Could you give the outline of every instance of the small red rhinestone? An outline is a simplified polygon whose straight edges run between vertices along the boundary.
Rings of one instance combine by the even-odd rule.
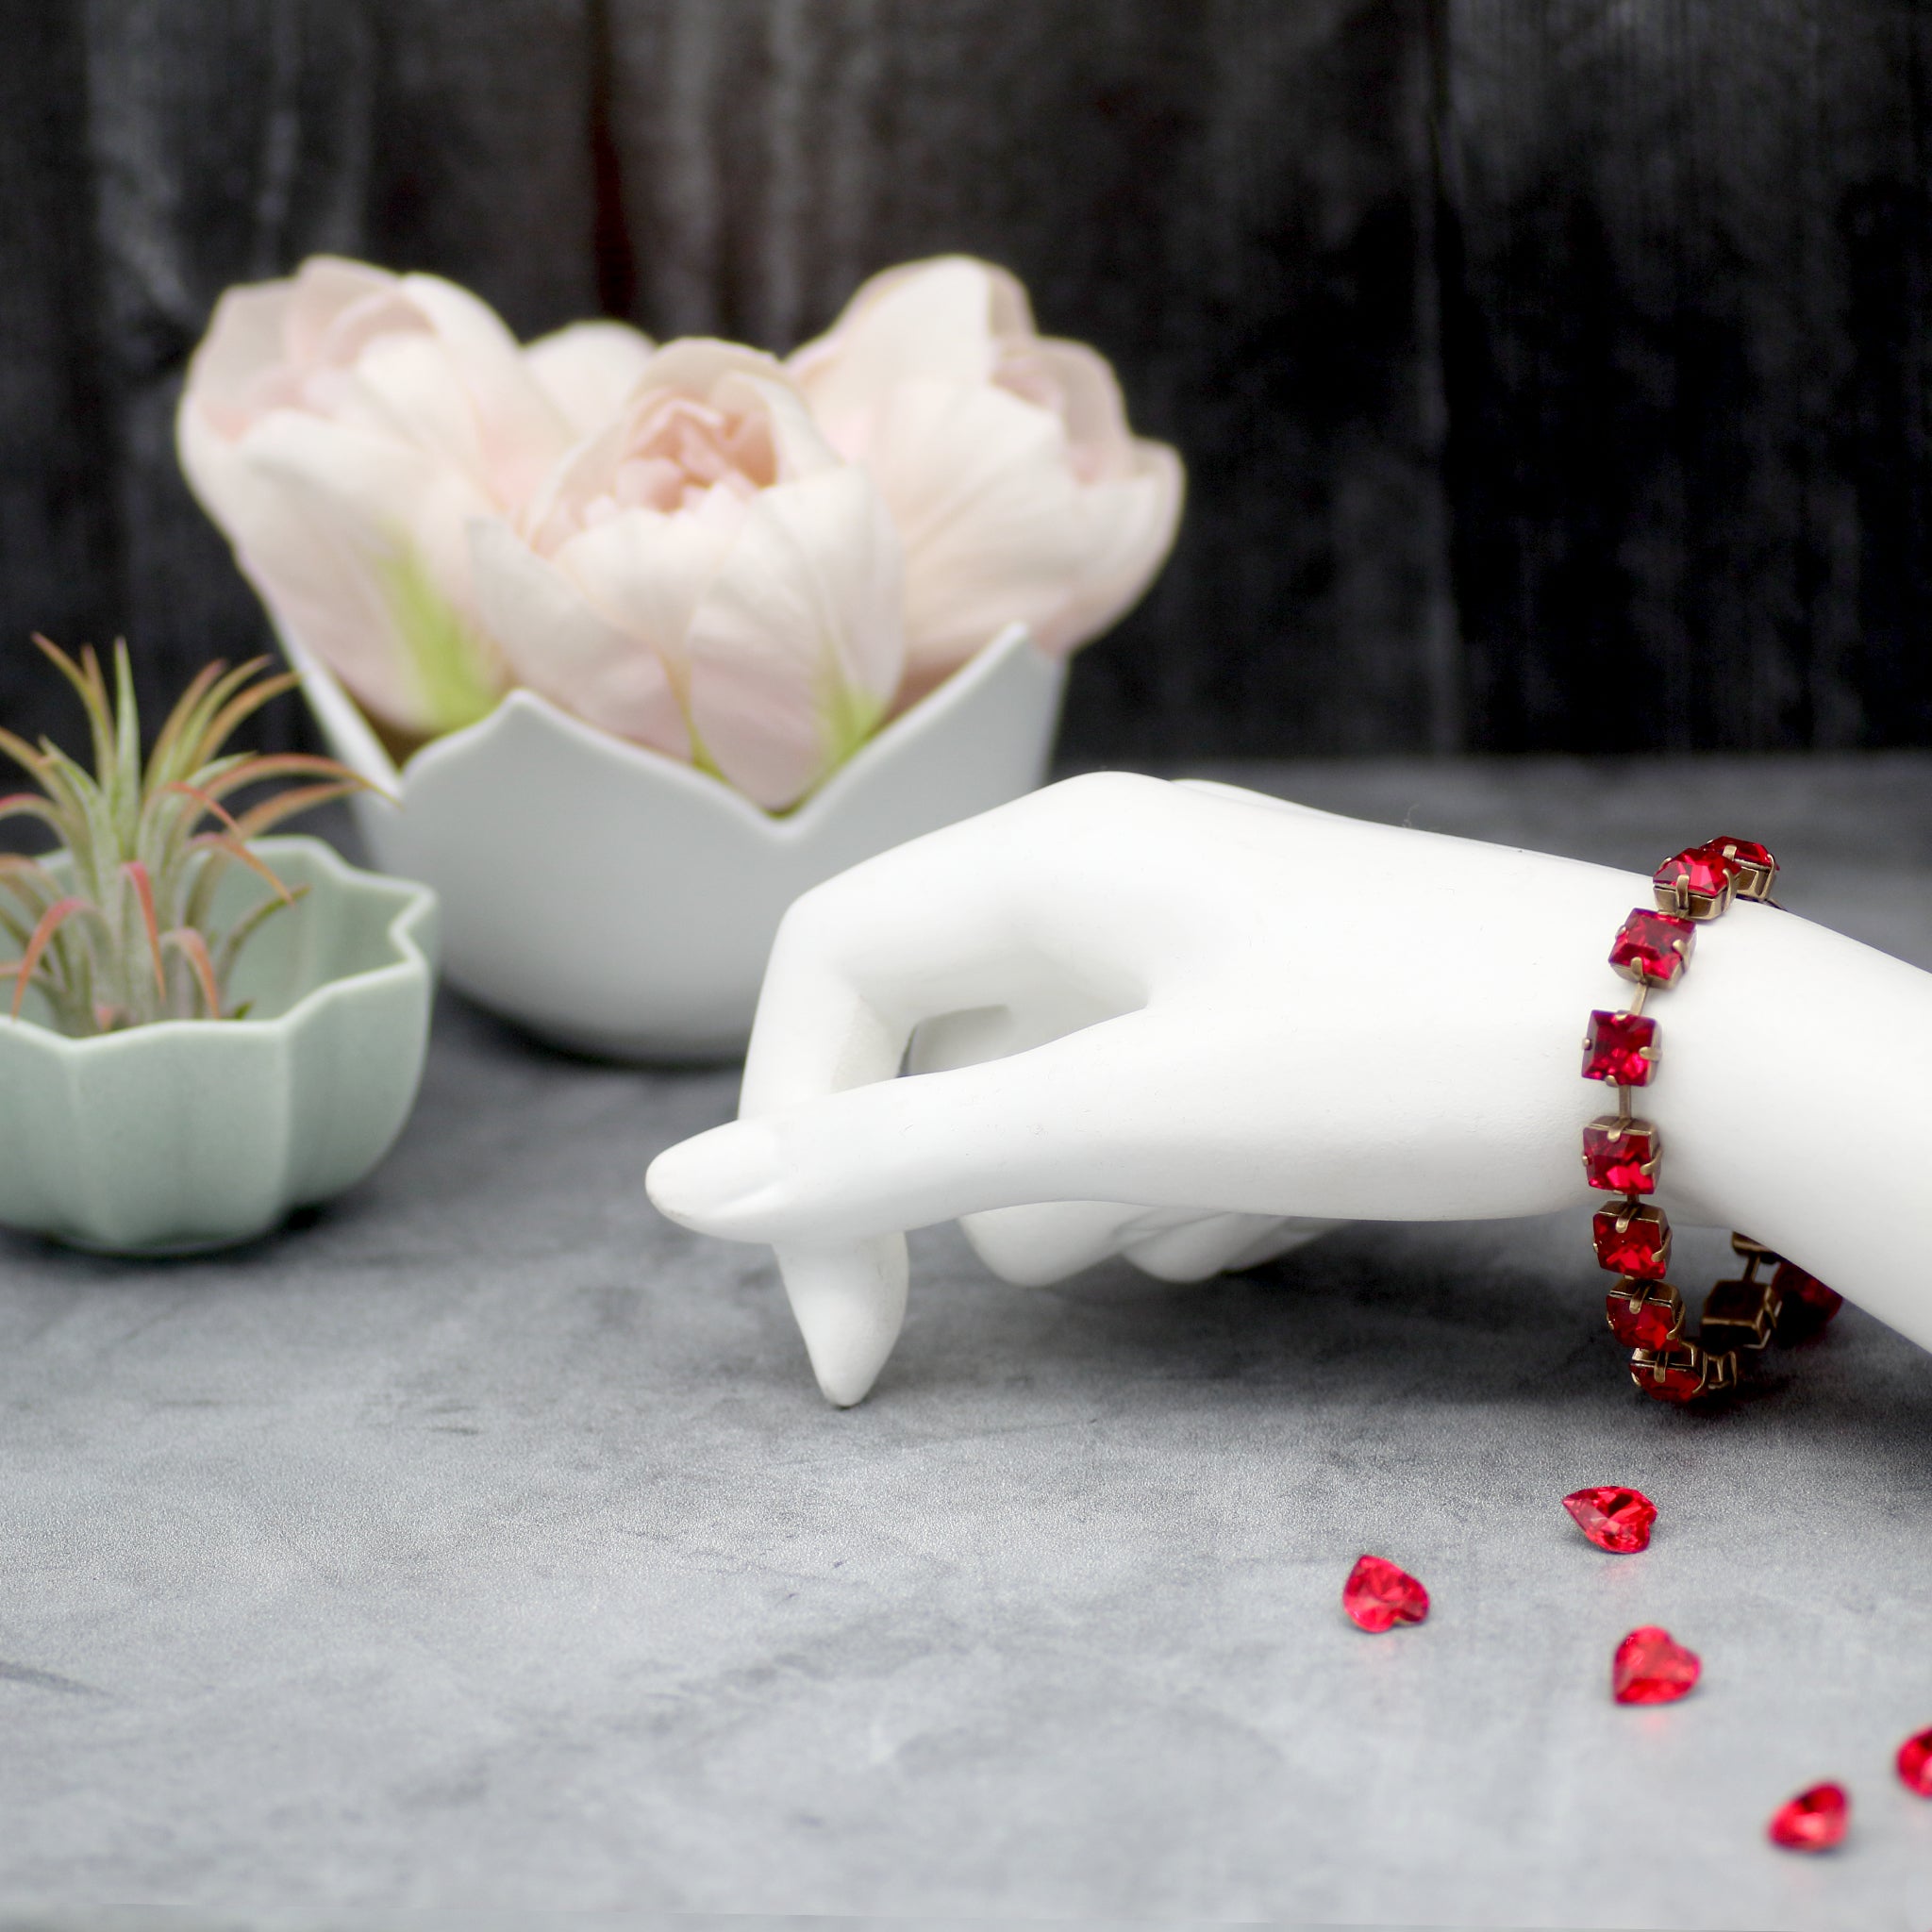
[[[1717,1281],[1706,1295],[1701,1313],[1698,1341],[1707,1351],[1717,1349],[1760,1350],[1771,1340],[1773,1321],[1778,1305],[1771,1282],[1751,1278],[1735,1278]]]
[[[1652,1018],[1628,1012],[1595,1010],[1591,1013],[1584,1043],[1582,1077],[1634,1086],[1647,1085],[1651,1079],[1657,1048],[1658,1024]]]
[[[1669,1222],[1656,1208],[1627,1205],[1620,1208],[1598,1209],[1592,1217],[1592,1239],[1600,1266],[1616,1274],[1646,1280],[1662,1280],[1667,1273],[1671,1236]]]
[[[1612,1679],[1614,1699],[1621,1704],[1651,1705],[1675,1701],[1688,1693],[1699,1679],[1702,1663],[1695,1654],[1676,1642],[1665,1629],[1646,1625],[1629,1633],[1619,1645],[1613,1658]]]
[[[1657,1512],[1655,1505],[1639,1491],[1623,1486],[1596,1486],[1576,1491],[1563,1498],[1563,1505],[1590,1541],[1607,1552],[1623,1554],[1641,1552],[1647,1547]]]
[[[1606,1318],[1612,1334],[1623,1346],[1635,1350],[1657,1351],[1669,1348],[1681,1332],[1684,1312],[1681,1301],[1668,1284],[1644,1284],[1632,1281],[1606,1295]],[[1645,1291],[1662,1287],[1662,1294]]]
[[[1926,1728],[1907,1739],[1898,1750],[1896,1763],[1899,1776],[1907,1789],[1922,1797],[1932,1798],[1932,1728]]]
[[[1740,897],[1767,898],[1778,870],[1774,856],[1762,844],[1753,841],[1722,837],[1710,841],[1700,850],[1729,861],[1734,869],[1736,892]]]
[[[1771,1284],[1779,1303],[1775,1330],[1777,1340],[1785,1343],[1802,1340],[1823,1328],[1842,1307],[1842,1296],[1790,1261],[1780,1260]]]
[[[1837,1846],[1845,1836],[1849,1815],[1849,1798],[1841,1786],[1826,1782],[1808,1789],[1779,1808],[1769,1823],[1768,1835],[1772,1841],[1783,1848],[1810,1853],[1825,1851]]]
[[[1668,986],[1674,982],[1693,949],[1696,928],[1692,920],[1634,908],[1616,936],[1608,962],[1625,977],[1641,984]]]
[[[1686,849],[1664,862],[1652,876],[1660,908],[1708,917],[1722,911],[1729,902],[1736,868],[1722,853],[1709,846]]]
[[[1386,1631],[1398,1623],[1419,1624],[1426,1618],[1429,1607],[1428,1593],[1420,1581],[1385,1558],[1363,1554],[1353,1568],[1342,1591],[1343,1610],[1362,1629],[1377,1633]]]
[[[1757,841],[1724,836],[1708,840],[1700,851],[1709,853],[1730,861],[1733,865],[1776,871],[1777,862],[1768,848]]]
[[[1637,1349],[1629,1369],[1634,1385],[1642,1392],[1659,1401],[1681,1402],[1691,1400],[1706,1391],[1710,1357],[1692,1343],[1665,1350]]]
[[[1588,1184],[1595,1190],[1625,1194],[1650,1193],[1654,1189],[1656,1165],[1661,1149],[1656,1126],[1641,1120],[1603,1116],[1590,1123],[1583,1130],[1583,1159]]]

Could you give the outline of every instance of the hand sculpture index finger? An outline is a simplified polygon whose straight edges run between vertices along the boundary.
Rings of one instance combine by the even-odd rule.
[[[672,1219],[717,1235],[774,1241],[789,1296],[824,1393],[842,1406],[862,1398],[890,1353],[903,1320],[907,1272],[903,1228],[944,1216],[928,1211],[934,1195],[980,1178],[1000,1151],[1006,1109],[981,1110],[982,1131],[905,1136],[902,1107],[853,1108],[852,1134],[822,1130],[812,1172],[799,1186],[797,1157],[767,1117],[895,1077],[916,1024],[942,1013],[1000,1005],[1057,970],[1054,941],[1069,908],[1040,889],[1041,794],[1019,824],[1008,808],[875,858],[807,894],[790,911],[774,944],[747,1058],[739,1121],[660,1154],[645,1179],[652,1201]],[[1135,799],[1168,790],[1158,781],[1108,775],[1054,789],[1089,798],[1103,784]],[[909,1117],[938,1123],[945,1112],[913,1103]],[[1108,990],[1122,1006],[1134,1003],[1134,987]],[[895,1144],[898,1161],[880,1159]]]

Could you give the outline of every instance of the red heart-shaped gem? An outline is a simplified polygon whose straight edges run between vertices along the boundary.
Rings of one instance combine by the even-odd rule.
[[[1428,1593],[1419,1580],[1385,1558],[1364,1554],[1356,1563],[1343,1589],[1342,1602],[1345,1612],[1362,1630],[1384,1633],[1397,1623],[1421,1623],[1429,1610]]]
[[[1581,1490],[1563,1498],[1563,1505],[1588,1539],[1602,1549],[1615,1553],[1636,1553],[1646,1549],[1657,1512],[1654,1504],[1639,1491],[1623,1486],[1603,1485]]]
[[[1652,1705],[1674,1701],[1686,1695],[1698,1681],[1702,1662],[1694,1653],[1675,1641],[1667,1630],[1655,1626],[1643,1626],[1630,1632],[1618,1646],[1612,1662],[1613,1697],[1621,1704]]]
[[[1921,1797],[1932,1798],[1932,1726],[1912,1735],[1900,1745],[1896,1758],[1896,1766],[1900,1779],[1908,1789]]]
[[[1823,1852],[1841,1842],[1848,1824],[1849,1798],[1841,1786],[1826,1782],[1807,1790],[1779,1808],[1769,1823],[1768,1835],[1774,1843],[1788,1849],[1806,1852]]]

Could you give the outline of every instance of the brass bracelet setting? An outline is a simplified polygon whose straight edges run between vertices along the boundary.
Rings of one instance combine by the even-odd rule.
[[[1682,1403],[1732,1393],[1746,1364],[1774,1341],[1786,1344],[1814,1333],[1835,1315],[1842,1299],[1824,1284],[1749,1237],[1734,1232],[1730,1243],[1742,1261],[1741,1275],[1717,1282],[1705,1298],[1695,1340],[1685,1335],[1686,1306],[1668,1275],[1672,1236],[1667,1216],[1644,1198],[1655,1191],[1663,1146],[1657,1125],[1632,1112],[1633,1091],[1650,1085],[1661,1058],[1662,1035],[1657,1018],[1644,1010],[1647,996],[1674,986],[1690,961],[1699,924],[1720,918],[1738,898],[1768,903],[1778,867],[1770,851],[1754,841],[1723,837],[1674,855],[1653,874],[1656,908],[1633,908],[1617,934],[1608,963],[1637,988],[1623,1009],[1591,1011],[1583,1043],[1582,1077],[1613,1086],[1618,1110],[1595,1118],[1583,1129],[1582,1162],[1591,1188],[1624,1197],[1593,1216],[1592,1236],[1598,1262],[1620,1278],[1605,1299],[1607,1324],[1619,1341],[1631,1349],[1630,1374],[1640,1391],[1658,1400]]]

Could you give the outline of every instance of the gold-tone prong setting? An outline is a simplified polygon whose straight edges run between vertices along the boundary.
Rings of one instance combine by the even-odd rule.
[[[1734,1231],[1730,1245],[1743,1264],[1740,1275],[1716,1283],[1703,1300],[1696,1341],[1686,1339],[1684,1299],[1668,1280],[1621,1275],[1606,1299],[1606,1319],[1622,1339],[1657,1334],[1657,1324],[1639,1321],[1645,1310],[1668,1312],[1670,1324],[1663,1345],[1632,1349],[1629,1373],[1636,1387],[1655,1398],[1680,1403],[1724,1395],[1737,1390],[1744,1360],[1778,1340],[1782,1302],[1775,1273],[1767,1278],[1759,1271],[1783,1266],[1783,1257],[1755,1239]],[[1590,1186],[1602,1189],[1612,1172],[1635,1177],[1612,1224],[1620,1242],[1609,1241],[1599,1208],[1593,1235],[1602,1265],[1612,1268],[1628,1259],[1666,1272],[1673,1235],[1666,1216],[1641,1198],[1656,1189],[1663,1141],[1655,1124],[1632,1114],[1632,1083],[1612,1082],[1618,1112],[1596,1117],[1585,1130],[1584,1164]],[[1652,888],[1658,913],[1702,924],[1719,919],[1737,898],[1769,905],[1778,870],[1767,849],[1752,841],[1722,838],[1674,856],[1657,870]],[[1640,908],[1624,922],[1612,951],[1639,956],[1609,963],[1635,989],[1617,1018],[1636,1018],[1653,988],[1669,990],[1689,967],[1695,931],[1678,926],[1667,941],[1677,961],[1669,974],[1646,972],[1642,959],[1665,962],[1665,940]],[[1612,1143],[1638,1134],[1648,1136],[1648,1157],[1640,1164],[1609,1157]],[[1640,1215],[1657,1231],[1627,1244],[1621,1242]],[[1660,1060],[1661,1030],[1639,1054],[1648,1069]],[[1718,891],[1694,893],[1686,874],[1707,882],[1720,874]],[[1586,1064],[1592,1055],[1589,1035],[1585,1035]]]

